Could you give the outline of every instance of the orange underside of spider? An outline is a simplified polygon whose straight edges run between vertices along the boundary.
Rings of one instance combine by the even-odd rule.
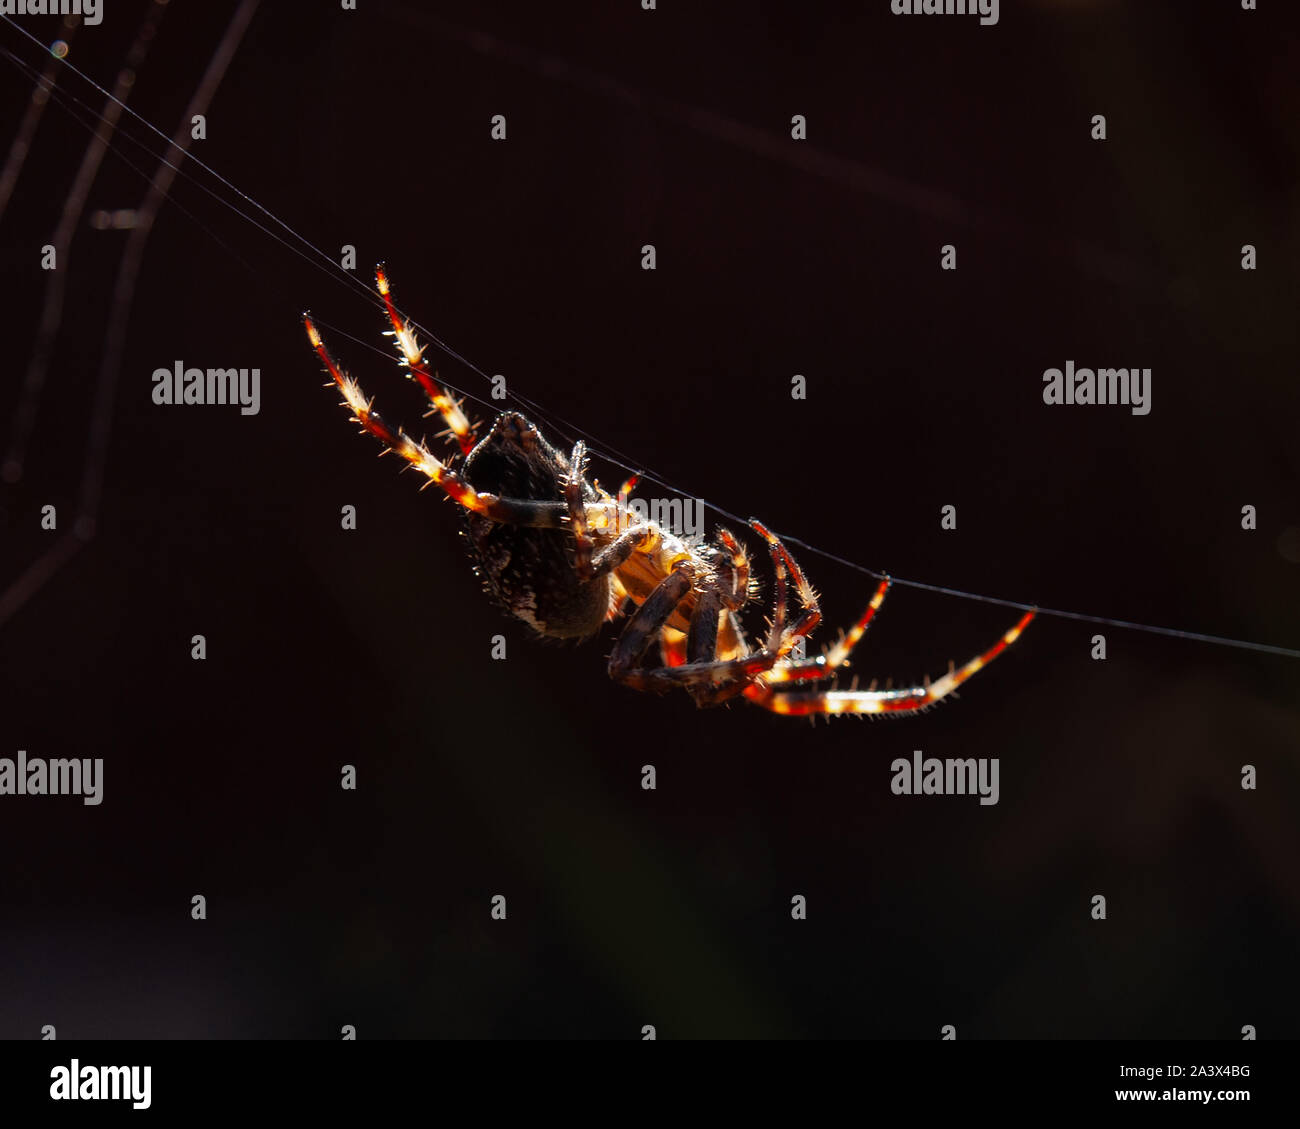
[[[428,370],[410,322],[402,317],[392,301],[388,280],[381,266],[375,278],[402,364],[447,427],[442,434],[459,449],[448,462],[380,418],[356,381],[339,367],[309,316],[303,318],[309,341],[360,426],[468,511],[488,521],[541,529],[564,529],[571,537],[571,565],[578,583],[608,584],[610,620],[631,609],[610,661],[610,677],[632,688],[657,692],[683,688],[703,706],[743,697],[759,707],[784,715],[914,715],[946,697],[1012,645],[1036,615],[1030,609],[983,653],[935,678],[904,688],[824,686],[844,667],[884,601],[891,581],[882,580],[862,615],[839,640],[814,658],[802,658],[802,646],[822,619],[816,595],[796,560],[777,536],[756,520],[749,524],[767,546],[774,576],[773,613],[763,643],[750,645],[738,614],[750,600],[750,562],[738,540],[727,530],[718,530],[716,545],[694,544],[647,521],[629,528],[627,502],[637,480],[629,479],[614,497],[583,476],[584,444],[564,464],[566,487],[554,498],[508,498],[477,490],[459,467],[476,447],[478,428]],[[650,667],[643,662],[645,652],[657,639],[661,665]],[[791,617],[787,589],[792,586],[798,601],[798,613]]]

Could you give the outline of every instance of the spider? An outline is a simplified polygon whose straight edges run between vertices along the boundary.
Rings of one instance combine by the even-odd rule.
[[[864,613],[839,641],[814,658],[803,658],[804,643],[822,619],[817,596],[794,557],[777,536],[756,519],[748,523],[766,545],[774,574],[773,615],[761,645],[749,644],[738,615],[754,597],[749,558],[733,533],[718,528],[715,544],[683,538],[628,508],[634,477],[613,496],[587,477],[585,444],[579,440],[566,458],[518,411],[500,412],[485,436],[429,372],[411,324],[396,309],[382,265],[375,279],[404,368],[426,395],[459,451],[444,462],[403,430],[391,428],[330,354],[309,314],[303,317],[308,339],[360,427],[426,477],[461,508],[471,554],[486,592],[497,605],[541,636],[560,640],[589,638],[633,606],[607,661],[610,678],[628,687],[655,693],[684,689],[701,708],[740,698],[781,715],[915,715],[947,696],[1013,644],[1036,613],[1030,609],[984,653],[932,681],[897,689],[822,686],[844,666],[880,607],[892,582],[882,579]],[[661,664],[648,665],[645,657],[657,638]],[[799,599],[798,615],[792,618],[787,604],[791,585]]]

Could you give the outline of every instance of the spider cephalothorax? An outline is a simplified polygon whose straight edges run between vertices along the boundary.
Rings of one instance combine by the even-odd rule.
[[[884,599],[890,582],[882,579],[865,612],[839,642],[814,658],[802,658],[802,644],[822,619],[815,592],[782,541],[755,519],[749,523],[767,545],[774,575],[773,614],[765,640],[751,646],[741,625],[740,612],[753,597],[748,556],[732,533],[719,528],[715,544],[684,539],[627,506],[634,479],[612,496],[586,475],[584,443],[578,442],[567,457],[518,412],[502,412],[480,441],[475,427],[428,371],[411,325],[396,311],[382,267],[376,281],[405,366],[424,391],[460,450],[445,462],[400,429],[391,430],[327,350],[310,317],[304,318],[309,339],[360,426],[422,473],[463,509],[470,551],[487,593],[500,607],[545,638],[587,638],[632,606],[608,661],[610,677],[632,688],[660,693],[684,688],[701,707],[740,697],[781,714],[903,714],[919,712],[949,694],[1013,643],[1035,614],[1030,610],[984,653],[932,681],[901,689],[844,689],[822,686],[844,665]],[[799,603],[798,616],[788,616],[788,588],[793,587]],[[647,654],[657,641],[659,664],[647,663]]]

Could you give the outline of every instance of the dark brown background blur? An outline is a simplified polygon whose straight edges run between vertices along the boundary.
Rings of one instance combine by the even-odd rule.
[[[612,636],[578,649],[540,646],[486,604],[462,552],[454,512],[353,433],[304,343],[301,309],[386,350],[370,305],[181,179],[153,234],[131,314],[97,536],[0,628],[0,756],[104,757],[105,801],[0,797],[0,1036],[221,1037],[454,1036],[620,1037],[797,1036],[1039,1037],[1295,1037],[1300,914],[1300,661],[1045,618],[957,700],[916,721],[811,726],[741,707],[710,712],[614,687],[602,669]],[[1231,3],[1004,3],[995,28],[965,17],[892,17],[886,0],[826,8],[788,3],[418,4],[362,0],[360,12],[264,2],[229,70],[194,153],[322,248],[356,245],[361,279],[384,258],[403,308],[552,414],[697,495],[874,569],[1014,600],[1290,646],[1300,645],[1296,358],[1298,142],[1294,26]],[[51,545],[38,514],[50,502],[71,525],[112,283],[127,235],[80,224],[67,266],[68,298],[24,478],[0,489],[5,586]],[[1,225],[4,288],[3,398],[16,402],[48,278],[36,266],[88,137],[60,103],[49,107]],[[860,654],[859,673],[913,679],[984,647],[1015,617],[1011,610],[897,587]],[[173,0],[130,98],[169,137],[234,6]],[[1153,368],[1153,413],[1043,406],[1040,374],[1065,363]],[[1001,802],[892,796],[889,763],[914,751],[1001,759]],[[150,373],[176,362],[262,368],[262,412],[153,406]],[[108,86],[147,5],[108,0],[103,24],[77,32],[69,61]],[[334,333],[334,347],[390,416],[416,424],[422,404],[385,358]],[[87,211],[135,206],[157,161],[120,135],[93,186]],[[833,634],[870,596],[870,578],[805,552]],[[0,142],[9,146],[33,82],[3,65]],[[38,50],[0,23],[0,45],[39,68]],[[482,396],[482,378],[440,359],[449,381]],[[58,89],[98,109],[101,97],[68,73]],[[339,790],[341,764],[358,765],[360,791]],[[808,116],[808,142],[788,141],[792,114]],[[1091,114],[1107,114],[1109,141],[1089,140]],[[943,243],[958,246],[958,272],[937,269]],[[790,374],[808,376],[809,400],[790,401]],[[941,505],[958,506],[958,532],[939,531]],[[1238,269],[1245,242],[1259,247],[1259,271]],[[657,245],[658,271],[639,270],[641,244]],[[190,661],[191,634],[208,636],[208,661]],[[1258,766],[1259,791],[1239,788],[1241,764]],[[209,920],[190,921],[191,894],[208,897]],[[495,893],[508,896],[508,922],[488,919]],[[639,789],[642,764],[657,765],[658,791]],[[789,920],[794,893],[809,898],[808,921]],[[346,503],[359,507],[359,531],[338,528]],[[488,138],[495,113],[508,117],[508,142]],[[508,636],[508,661],[489,659],[495,632]],[[1109,920],[1089,920],[1095,893],[1108,896]],[[1258,507],[1259,530],[1239,529],[1245,503]],[[1105,629],[1109,661],[1088,657]]]

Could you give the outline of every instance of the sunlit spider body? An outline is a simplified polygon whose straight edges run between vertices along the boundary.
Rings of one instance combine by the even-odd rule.
[[[750,524],[768,546],[774,574],[773,615],[761,646],[749,643],[739,613],[754,597],[747,554],[732,533],[719,528],[716,544],[682,538],[652,521],[639,519],[626,503],[635,480],[625,483],[615,498],[586,476],[584,443],[578,442],[568,456],[550,444],[533,424],[517,412],[502,412],[482,440],[460,406],[429,374],[411,326],[395,309],[382,267],[375,278],[405,367],[424,391],[460,451],[444,462],[400,429],[392,431],[328,351],[309,316],[304,319],[309,339],[359,425],[415,468],[463,509],[470,551],[486,592],[501,608],[546,638],[585,639],[632,607],[608,660],[611,679],[633,688],[658,693],[684,688],[700,707],[720,704],[740,696],[773,712],[790,715],[918,713],[949,694],[1014,642],[1035,614],[1030,610],[985,652],[936,679],[902,689],[844,689],[824,685],[844,665],[882,603],[891,582],[882,580],[863,615],[836,644],[814,658],[802,658],[802,644],[822,619],[817,597],[796,561],[777,536],[753,519]],[[787,596],[792,585],[799,603],[798,615],[790,618]],[[646,655],[657,641],[660,663],[649,665]]]

